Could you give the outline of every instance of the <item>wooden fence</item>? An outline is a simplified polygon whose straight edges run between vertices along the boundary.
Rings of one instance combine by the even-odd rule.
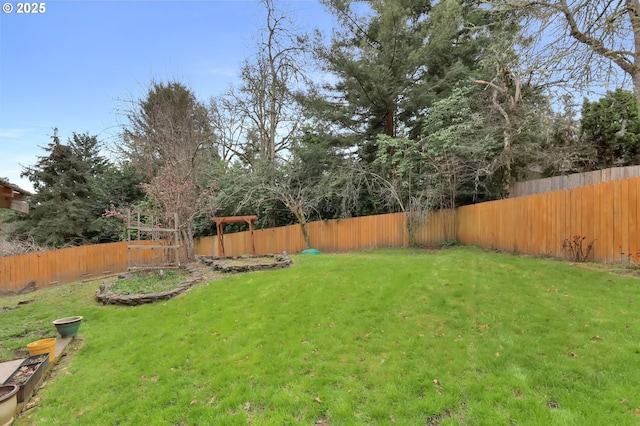
[[[458,240],[463,244],[475,245],[518,253],[564,257],[562,242],[575,236],[586,237],[582,247],[593,241],[593,251],[589,259],[609,263],[640,261],[640,210],[638,192],[640,188],[640,176],[577,188],[466,206],[459,208],[456,215],[456,227]]]
[[[311,222],[307,226],[312,247],[324,252],[344,252],[352,250],[391,247],[407,247],[409,242],[406,226],[406,219],[404,213],[394,213],[381,215],[335,220]],[[305,248],[300,226],[296,224],[287,226],[254,231],[256,254],[279,253],[286,251],[290,253],[299,253]],[[421,245],[436,245],[443,241],[455,239],[454,211],[449,211],[433,212],[427,221],[416,231],[416,242]],[[224,235],[225,252],[226,256],[237,256],[250,252],[250,236],[248,231]],[[195,252],[200,255],[217,255],[217,236],[203,238],[195,242]]]
[[[464,244],[525,254],[564,257],[562,241],[578,236],[585,237],[584,247],[593,240],[593,250],[589,259],[605,262],[640,262],[640,176],[581,187],[460,207],[455,211],[434,212],[417,231],[415,237],[417,243],[426,246],[437,245],[444,241],[456,239]],[[0,258],[0,289],[17,291],[33,280],[38,288],[58,283],[65,283],[93,275],[125,271],[127,267],[127,253],[126,242],[73,248]],[[348,219],[313,222],[307,225],[312,246],[324,252],[342,252],[359,249],[409,246],[405,214],[397,213]],[[254,231],[256,252],[261,254],[286,252],[297,253],[305,249],[299,224],[282,227]],[[228,257],[250,253],[249,231],[225,235],[225,250]],[[205,237],[195,242],[196,253],[202,255],[215,255],[217,250],[217,237]],[[141,256],[152,259],[158,254],[151,250],[143,250]]]
[[[532,195],[560,190],[569,189],[617,180],[640,176],[640,164],[635,166],[619,167],[605,169],[588,172],[532,180],[521,182],[517,182],[510,187],[510,198]]]
[[[16,292],[33,282],[37,289],[54,285],[71,282],[81,279],[126,271],[128,267],[127,241],[114,243],[81,246],[43,252],[25,254],[13,256],[0,257],[0,290]],[[165,249],[152,249],[135,250],[131,253],[139,266],[156,264],[164,261]],[[153,244],[152,240],[141,244]]]

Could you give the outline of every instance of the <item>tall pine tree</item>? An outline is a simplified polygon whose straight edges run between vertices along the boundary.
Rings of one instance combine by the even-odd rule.
[[[38,243],[50,246],[59,247],[83,244],[91,241],[92,237],[96,232],[91,226],[107,206],[98,196],[95,187],[96,182],[104,172],[108,164],[106,160],[99,155],[99,144],[96,136],[74,133],[68,144],[61,143],[55,128],[49,144],[43,148],[47,155],[40,156],[37,163],[33,166],[25,168],[21,175],[31,181],[36,193],[31,197],[31,213],[16,223],[13,235],[19,237],[31,236]]]

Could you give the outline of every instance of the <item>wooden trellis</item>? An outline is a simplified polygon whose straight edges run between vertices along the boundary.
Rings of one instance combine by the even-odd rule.
[[[152,216],[148,215],[141,216],[140,212],[133,213],[129,212],[127,216],[127,239],[128,271],[140,270],[175,269],[180,267],[179,249],[181,245],[178,219],[177,214],[173,215],[173,226],[169,228],[161,227],[159,221]]]

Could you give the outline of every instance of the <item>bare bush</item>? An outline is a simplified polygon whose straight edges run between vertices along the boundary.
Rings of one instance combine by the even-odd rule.
[[[34,239],[30,237],[26,240],[10,240],[0,235],[0,257],[10,256],[22,254],[52,250],[52,248],[40,245],[41,244],[36,243]]]
[[[577,262],[586,262],[593,248],[595,240],[593,240],[584,247],[583,246],[584,240],[588,237],[576,235],[571,239],[564,239],[562,242],[562,248],[565,253],[565,255],[569,260]]]

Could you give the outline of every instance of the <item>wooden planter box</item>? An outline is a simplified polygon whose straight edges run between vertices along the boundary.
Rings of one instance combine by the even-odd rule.
[[[17,402],[21,403],[29,400],[37,386],[39,385],[49,364],[49,354],[42,354],[32,356],[24,360],[20,365],[3,384],[15,384],[21,386],[17,394]]]

